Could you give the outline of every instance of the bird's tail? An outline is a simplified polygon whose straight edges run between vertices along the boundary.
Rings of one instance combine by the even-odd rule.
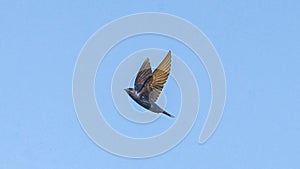
[[[176,117],[170,114],[165,111],[162,112],[162,113],[172,118]]]

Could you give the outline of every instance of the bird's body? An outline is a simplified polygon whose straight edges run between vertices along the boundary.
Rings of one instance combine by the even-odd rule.
[[[175,117],[164,110],[161,108],[155,103],[159,96],[167,79],[170,72],[171,62],[171,52],[169,51],[167,55],[157,68],[153,71],[153,74],[150,66],[150,62],[148,58],[145,60],[139,71],[135,80],[135,83],[134,88],[126,88],[125,90],[132,99],[144,108],[156,113],[162,113],[170,117]]]

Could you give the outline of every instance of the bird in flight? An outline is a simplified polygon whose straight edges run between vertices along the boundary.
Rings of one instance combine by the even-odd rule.
[[[155,113],[162,113],[172,118],[175,117],[164,110],[155,103],[157,100],[167,80],[170,73],[171,63],[171,51],[169,51],[165,58],[163,60],[156,69],[152,72],[150,64],[149,58],[146,58],[139,71],[135,80],[134,87],[135,88],[128,88],[124,89],[131,98],[137,103],[143,107]]]

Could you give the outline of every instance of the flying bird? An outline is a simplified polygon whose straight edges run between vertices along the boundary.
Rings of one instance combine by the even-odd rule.
[[[162,113],[172,118],[175,117],[164,110],[155,103],[157,100],[167,80],[170,73],[171,65],[171,51],[169,51],[165,58],[163,60],[156,69],[152,72],[149,58],[146,58],[139,71],[135,80],[134,87],[135,88],[128,88],[124,89],[131,98],[137,103],[143,107],[155,113]]]

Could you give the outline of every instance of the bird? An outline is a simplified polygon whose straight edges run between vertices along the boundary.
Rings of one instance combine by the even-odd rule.
[[[136,77],[134,84],[134,88],[126,88],[124,89],[129,96],[137,103],[146,109],[159,114],[161,113],[170,117],[172,118],[176,117],[171,114],[167,112],[154,102],[158,101],[157,100],[167,80],[170,73],[171,67],[171,51],[169,50],[167,54],[156,69],[152,72],[149,58],[146,58],[139,70]]]

